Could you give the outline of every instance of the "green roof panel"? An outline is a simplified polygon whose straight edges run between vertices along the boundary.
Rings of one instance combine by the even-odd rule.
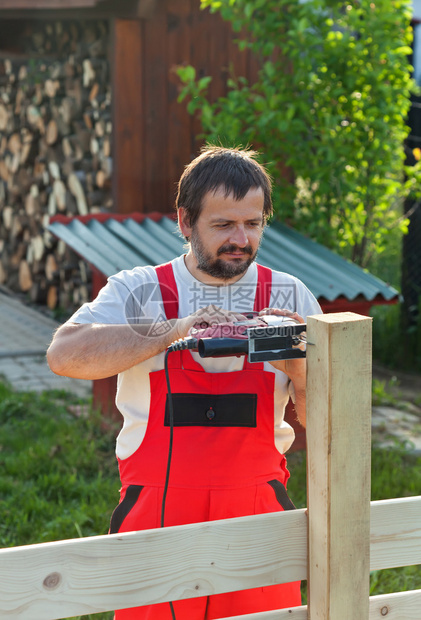
[[[184,241],[179,234],[176,222],[169,217],[159,214],[136,214],[125,216],[88,216],[84,218],[54,218],[49,226],[49,231],[65,242],[83,258],[107,277],[123,269],[130,269],[135,266],[156,265],[171,260],[184,252]],[[304,282],[317,298],[332,302],[341,297],[351,301],[360,298],[370,301],[394,302],[400,296],[395,289],[371,274],[287,226],[275,222],[266,228],[258,255],[258,261],[267,267],[292,274]]]

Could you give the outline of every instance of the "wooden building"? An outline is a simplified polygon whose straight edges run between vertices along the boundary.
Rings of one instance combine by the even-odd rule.
[[[90,296],[90,279],[86,264],[45,230],[50,217],[57,214],[72,216],[94,213],[172,212],[176,183],[184,167],[198,152],[200,127],[177,100],[180,85],[174,69],[178,65],[193,63],[200,75],[212,75],[211,96],[215,98],[223,94],[229,71],[253,79],[258,67],[248,52],[239,52],[228,24],[219,16],[200,10],[199,0],[0,0],[0,283],[15,291],[27,293],[34,302],[67,309],[77,306]]]

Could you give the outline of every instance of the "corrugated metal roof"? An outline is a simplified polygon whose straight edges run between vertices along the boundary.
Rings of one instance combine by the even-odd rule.
[[[123,269],[130,269],[136,266],[154,265],[169,261],[183,253],[184,240],[180,237],[175,220],[160,214],[133,214],[129,216],[89,216],[71,219],[56,217],[50,224],[48,229],[107,277]],[[318,299],[333,301],[339,298],[345,298],[350,301],[360,298],[370,301],[390,301],[399,299],[397,291],[373,275],[282,224],[275,222],[266,228],[258,255],[258,262],[270,268],[289,273],[302,280]]]

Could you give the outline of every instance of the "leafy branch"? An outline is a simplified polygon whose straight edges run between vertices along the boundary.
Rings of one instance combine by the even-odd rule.
[[[178,101],[188,100],[188,112],[199,115],[205,137],[229,145],[241,141],[263,151],[264,160],[275,181],[274,201],[276,217],[365,266],[370,257],[384,251],[392,236],[404,233],[409,222],[402,215],[402,205],[407,195],[420,196],[421,162],[412,167],[405,167],[404,145],[409,130],[405,123],[410,104],[410,95],[414,88],[408,57],[411,51],[410,4],[409,0],[360,0],[354,3],[319,0],[201,0],[202,7],[221,14],[238,34],[237,44],[241,50],[250,49],[259,59],[261,68],[256,82],[250,85],[244,77],[228,79],[226,96],[210,102],[208,92],[211,77],[197,78],[194,67],[179,67],[177,72],[183,85]]]

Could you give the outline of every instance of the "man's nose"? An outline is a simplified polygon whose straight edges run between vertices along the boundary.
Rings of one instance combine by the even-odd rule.
[[[246,230],[244,226],[237,226],[232,232],[231,236],[230,237],[230,242],[240,247],[245,247],[248,243],[248,238]]]

